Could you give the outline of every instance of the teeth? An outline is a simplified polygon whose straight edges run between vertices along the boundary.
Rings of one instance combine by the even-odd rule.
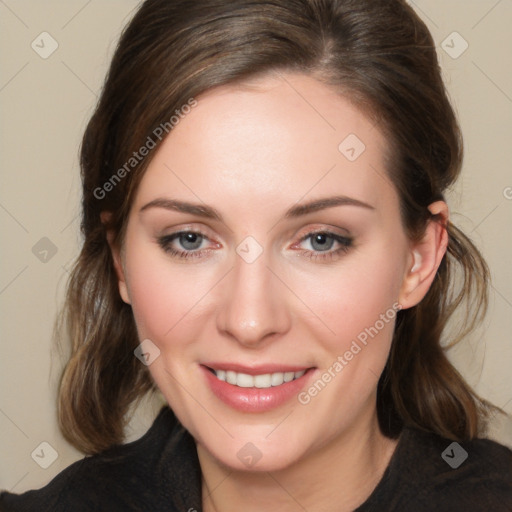
[[[271,374],[271,385],[273,386],[277,386],[283,384],[284,380],[284,373],[275,373]]]
[[[271,374],[263,374],[265,375],[260,375],[254,376],[253,380],[254,382],[254,386],[258,388],[268,388],[272,386],[272,379]]]
[[[236,385],[239,387],[243,387],[247,388],[250,387],[254,387],[254,377],[246,374],[240,373],[238,373],[237,376],[236,381]]]
[[[284,375],[284,382],[289,382],[293,380],[294,378],[294,372],[286,372]]]
[[[218,379],[239,387],[248,388],[254,387],[259,388],[268,388],[278,386],[293,380],[299,378],[305,374],[305,369],[297,372],[278,372],[270,374],[252,375],[231,371],[217,370],[213,371]]]

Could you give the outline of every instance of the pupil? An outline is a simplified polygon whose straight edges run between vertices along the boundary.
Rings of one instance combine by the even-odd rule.
[[[180,241],[182,245],[185,249],[193,250],[198,248],[201,244],[201,238],[198,234],[194,233],[186,233],[181,235],[181,239]]]
[[[315,250],[323,251],[328,250],[332,247],[334,240],[328,235],[323,233],[319,233],[314,236],[312,241],[312,245]]]

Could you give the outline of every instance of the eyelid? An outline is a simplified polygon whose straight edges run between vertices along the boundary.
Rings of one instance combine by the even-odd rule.
[[[194,233],[201,236],[206,239],[210,241],[215,241],[219,237],[214,236],[212,230],[203,224],[198,225],[198,223],[188,223],[170,227],[161,230],[157,236],[160,238],[165,237],[170,237],[174,235],[178,235],[184,233]]]
[[[319,233],[327,234],[332,236],[336,236],[347,239],[352,239],[353,237],[347,229],[345,229],[329,225],[323,224],[317,224],[312,226],[310,225],[305,228],[298,230],[294,236],[294,239],[299,239],[299,242],[301,242],[308,238],[312,235]]]
[[[327,254],[332,253],[338,250],[316,251],[312,251],[307,249],[303,249],[299,246],[307,240],[312,238],[318,234],[322,234],[327,236],[334,240],[334,242],[343,247],[347,248],[353,244],[353,238],[348,236],[340,235],[326,230],[320,231],[313,231],[307,234],[301,238],[291,246],[291,249],[318,254]]]
[[[160,237],[160,239],[165,238],[172,239],[173,242],[179,238],[183,234],[193,234],[197,235],[202,238],[204,242],[209,242],[209,246],[205,248],[196,250],[194,252],[208,251],[214,248],[216,249],[222,247],[221,243],[214,240],[209,236],[203,232],[199,230],[187,229],[181,229],[179,230]],[[186,251],[188,252],[192,252],[194,251]]]

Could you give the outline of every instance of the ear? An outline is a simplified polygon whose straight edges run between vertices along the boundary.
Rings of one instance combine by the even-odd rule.
[[[120,295],[123,301],[128,304],[132,304],[131,303],[126,282],[121,248],[114,242],[114,232],[108,228],[106,233],[107,239],[111,252],[115,270],[118,280],[118,286]],[[100,215],[102,223],[108,225],[111,217],[111,212],[103,211]]]
[[[400,292],[399,302],[404,309],[411,308],[419,303],[427,293],[436,275],[439,266],[446,252],[448,245],[448,235],[446,227],[449,219],[449,212],[447,204],[443,201],[437,201],[429,206],[429,210],[434,218],[429,220],[425,233],[422,239],[411,246],[409,254],[407,269]]]

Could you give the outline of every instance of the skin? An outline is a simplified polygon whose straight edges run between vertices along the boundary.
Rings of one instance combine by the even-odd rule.
[[[385,172],[386,138],[367,116],[327,86],[307,76],[287,74],[262,77],[245,84],[217,88],[197,98],[198,104],[162,143],[146,171],[133,203],[122,248],[112,247],[121,297],[132,307],[141,341],[148,338],[160,349],[160,355],[149,367],[151,375],[181,422],[195,438],[203,476],[204,510],[209,511],[262,510],[309,511],[352,510],[367,498],[383,474],[397,443],[383,436],[377,424],[376,387],[390,349],[394,320],[390,322],[305,406],[295,398],[265,413],[242,413],[221,402],[207,387],[199,364],[206,361],[228,361],[248,365],[279,363],[314,367],[306,388],[332,366],[364,329],[371,326],[397,302],[405,309],[416,305],[428,291],[446,249],[447,235],[441,223],[429,222],[424,238],[415,244],[408,239],[400,219],[398,194]],[[205,235],[193,257],[180,258],[165,251],[158,240],[186,229]],[[288,209],[323,197],[347,196],[372,206],[340,205],[290,219],[284,215]],[[142,207],[160,197],[215,207],[222,221],[158,207]],[[349,134],[355,134],[367,147],[352,163],[337,148]],[[252,264],[237,255],[236,247],[250,235],[264,251]],[[352,239],[349,247],[333,255],[342,245],[328,237],[320,247],[306,236],[319,230]],[[261,459],[250,470],[236,455],[249,441],[261,452]],[[432,203],[430,210],[445,221],[449,217],[445,202]],[[166,245],[184,252],[188,249],[176,238]]]

